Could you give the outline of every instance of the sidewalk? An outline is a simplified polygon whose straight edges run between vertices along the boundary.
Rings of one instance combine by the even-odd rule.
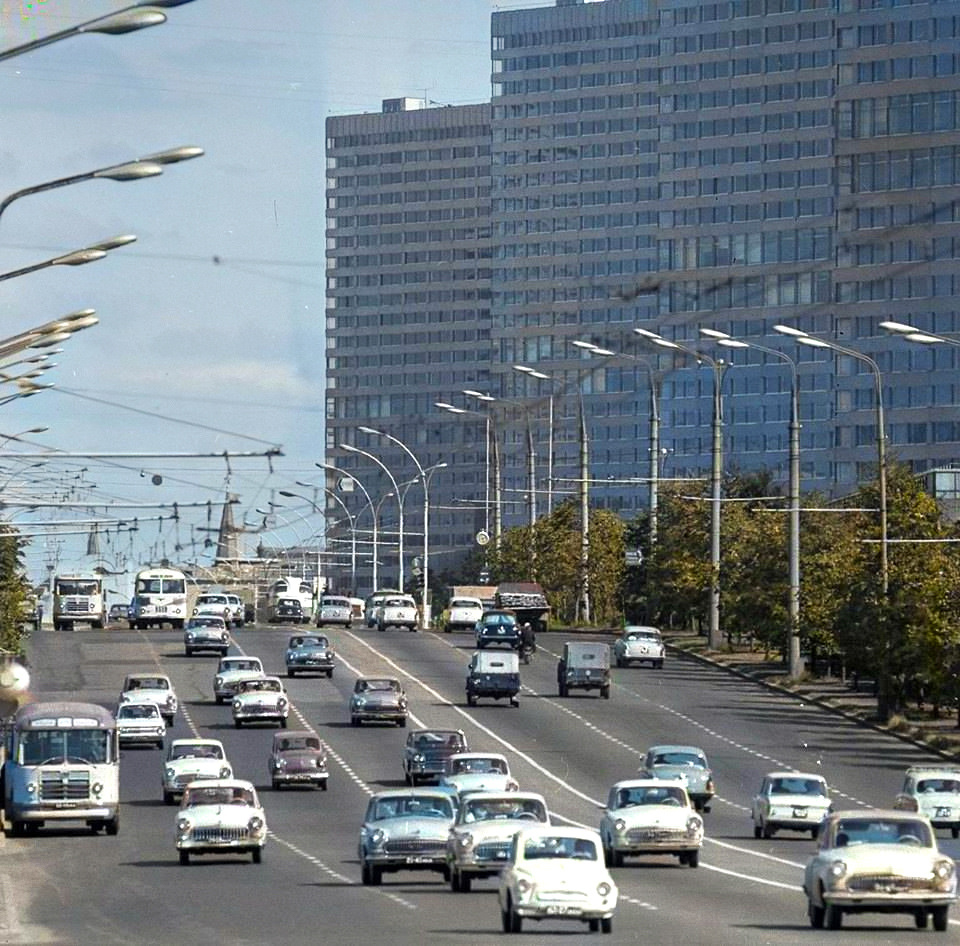
[[[664,631],[662,637],[669,648],[773,689],[794,694],[857,722],[915,744],[948,760],[960,760],[960,729],[957,725],[957,711],[955,707],[943,707],[939,720],[934,718],[929,705],[919,709],[913,704],[901,715],[894,716],[887,724],[880,724],[876,712],[876,701],[869,682],[856,690],[850,682],[834,677],[811,677],[806,674],[796,681],[789,680],[785,666],[778,661],[764,660],[764,653],[745,649],[709,651],[705,637],[690,634]]]

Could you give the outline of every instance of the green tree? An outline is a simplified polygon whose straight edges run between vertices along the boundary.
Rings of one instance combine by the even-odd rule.
[[[25,611],[27,602],[28,586],[24,572],[22,555],[23,541],[18,534],[6,527],[1,527],[0,532],[0,649],[17,654],[21,654],[26,633]]]

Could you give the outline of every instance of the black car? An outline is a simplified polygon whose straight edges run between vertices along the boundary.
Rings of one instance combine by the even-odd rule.
[[[492,610],[484,613],[476,626],[476,645],[480,650],[489,645],[504,645],[519,650],[522,638],[521,630],[516,617],[512,612],[501,610]]]
[[[269,619],[270,623],[304,623],[304,615],[301,603],[295,599],[280,599],[272,609]]]

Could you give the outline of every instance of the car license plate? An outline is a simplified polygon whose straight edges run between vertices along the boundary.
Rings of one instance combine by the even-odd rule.
[[[947,818],[951,816],[951,808],[947,807],[937,807],[935,817],[940,818]]]
[[[166,613],[167,609],[168,608],[164,605],[159,605],[156,609],[158,613]]]
[[[793,817],[795,818],[802,819],[807,817],[808,812],[807,808],[803,807],[793,807]]]
[[[418,864],[429,863],[432,859],[429,857],[420,855],[422,856],[409,856],[404,860],[408,864]]]
[[[551,904],[546,906],[546,913],[550,915],[577,915],[581,913],[580,908],[571,906]]]

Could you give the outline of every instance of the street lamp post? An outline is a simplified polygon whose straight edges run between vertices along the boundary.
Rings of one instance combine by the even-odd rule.
[[[390,481],[398,503],[399,519],[398,564],[399,590],[404,591],[404,514],[403,503],[396,479],[383,461],[373,454],[351,444],[339,443],[340,448],[366,457],[372,461],[384,471]]]
[[[108,251],[135,241],[136,237],[132,235],[123,235],[37,263],[16,270],[0,273],[0,281],[4,281],[51,267],[56,266],[78,266],[102,259],[106,256]]]
[[[338,502],[347,517],[351,532],[351,556],[350,560],[351,574],[351,595],[355,594],[356,582],[356,564],[357,556],[355,518],[350,512],[346,505],[335,492],[326,487],[321,488],[337,502]],[[286,490],[279,490],[279,494],[284,497],[301,499],[309,504],[315,512],[325,516],[325,510],[321,509],[316,502],[300,494]],[[298,480],[297,484],[309,488],[315,488],[310,484],[300,483]],[[318,578],[320,573],[320,558],[318,549]]]
[[[547,512],[548,516],[552,513],[553,503],[553,476],[554,454],[554,394],[552,389],[548,399],[548,443],[547,466]],[[525,365],[512,365],[515,370],[539,381],[555,381],[550,375]]]
[[[710,329],[700,329],[701,333],[723,347],[745,349],[751,348],[776,357],[789,365],[791,374],[791,404],[789,428],[788,490],[789,496],[789,535],[788,572],[789,589],[788,604],[789,637],[788,650],[788,670],[790,678],[797,679],[801,673],[800,634],[800,435],[798,370],[796,361],[785,353],[753,342],[748,343],[736,339],[725,333]]]
[[[653,332],[640,328],[634,328],[635,334],[660,347],[679,351],[711,366],[713,376],[711,499],[710,559],[709,626],[708,646],[712,649],[719,649],[722,644],[720,625],[720,601],[721,595],[720,576],[721,554],[721,495],[723,440],[722,385],[724,374],[729,365],[721,359],[715,359],[704,353],[667,339]]]
[[[423,542],[423,581],[421,602],[422,622],[425,629],[431,627],[431,616],[429,594],[429,476],[418,459],[409,447],[398,438],[386,432],[373,428],[362,426],[358,430],[369,435],[382,437],[400,447],[411,459],[414,463],[421,479],[424,497],[423,516],[424,537]],[[431,472],[448,466],[444,461],[430,467]]]

